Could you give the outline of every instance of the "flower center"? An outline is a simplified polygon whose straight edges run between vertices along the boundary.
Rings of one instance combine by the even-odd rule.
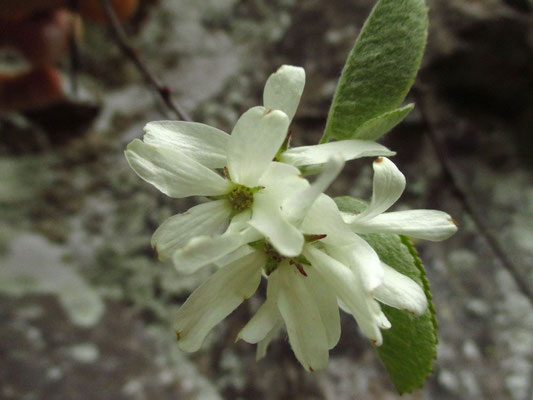
[[[271,244],[263,240],[259,240],[259,241],[248,244],[257,250],[263,251],[267,257],[266,263],[264,267],[265,272],[267,276],[276,270],[281,262],[287,259],[289,264],[297,268],[297,269],[303,276],[307,276],[306,272],[303,265],[311,266],[310,262],[302,255],[295,257],[288,258],[279,254]]]
[[[228,195],[228,199],[233,209],[240,212],[245,210],[251,207],[253,203],[254,194],[254,190],[242,185],[235,185]]]

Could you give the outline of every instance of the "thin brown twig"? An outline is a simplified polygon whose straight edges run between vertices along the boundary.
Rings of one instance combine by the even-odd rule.
[[[77,41],[76,32],[76,20],[77,16],[73,16],[70,22],[69,30],[68,35],[68,42],[70,54],[69,76],[70,78],[70,89],[73,96],[77,96],[78,92],[78,81],[77,76],[80,64],[80,55]]]
[[[188,115],[172,98],[172,94],[170,88],[166,85],[163,84],[153,75],[139,56],[138,52],[133,48],[111,4],[110,0],[100,0],[105,12],[109,23],[112,29],[113,34],[118,46],[121,50],[135,65],[145,80],[158,94],[164,103],[171,111],[175,113],[178,118],[184,121],[191,121],[191,119]]]
[[[428,136],[433,147],[445,177],[450,183],[454,194],[461,203],[465,211],[469,215],[477,229],[501,264],[510,274],[519,289],[532,305],[533,303],[533,291],[527,283],[519,270],[511,260],[501,246],[498,240],[485,223],[481,215],[474,206],[474,202],[469,192],[459,184],[455,168],[450,161],[444,146],[437,133],[427,113],[422,93],[416,90],[415,95],[418,108],[421,114],[422,120],[427,129]]]

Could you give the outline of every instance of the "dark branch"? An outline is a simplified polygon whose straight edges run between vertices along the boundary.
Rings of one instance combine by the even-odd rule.
[[[70,87],[72,95],[76,97],[78,93],[78,81],[77,77],[80,65],[80,55],[77,40],[76,29],[77,17],[73,17],[70,23],[68,35],[68,42],[70,54],[69,76],[70,78]]]
[[[109,23],[112,29],[113,34],[118,46],[121,50],[135,65],[145,80],[158,94],[168,108],[175,113],[178,118],[185,121],[191,121],[190,117],[181,109],[177,103],[173,101],[171,94],[171,89],[167,86],[161,83],[149,70],[145,64],[140,58],[138,53],[130,44],[127,36],[118,18],[111,5],[110,0],[101,0],[102,6],[103,6]]]
[[[485,240],[488,245],[503,267],[509,272],[519,289],[533,305],[533,290],[528,286],[527,281],[522,275],[519,270],[510,259],[499,243],[498,240],[485,223],[483,218],[474,206],[474,202],[469,192],[459,184],[456,171],[449,158],[443,144],[426,111],[422,94],[418,90],[415,94],[417,105],[421,113],[423,122],[427,129],[428,136],[437,156],[439,162],[445,177],[450,183],[454,194],[474,223],[479,233]]]

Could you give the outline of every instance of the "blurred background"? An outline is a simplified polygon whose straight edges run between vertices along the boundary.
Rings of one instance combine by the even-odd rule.
[[[149,245],[151,234],[166,217],[189,208],[195,200],[171,200],[138,178],[127,165],[122,152],[129,140],[140,138],[146,121],[175,118],[117,44],[99,0],[0,0],[0,338],[0,399],[394,399],[399,398],[369,341],[362,337],[353,319],[343,314],[341,342],[330,354],[330,367],[321,373],[307,374],[296,361],[285,336],[272,344],[265,360],[255,363],[255,346],[233,342],[237,333],[261,302],[259,295],[244,304],[215,329],[200,352],[189,354],[179,352],[171,326],[173,312],[211,272],[206,269],[193,276],[178,275],[172,266],[158,262]],[[533,285],[533,138],[533,38],[530,0],[430,0],[430,34],[422,69],[407,100],[418,104],[406,120],[382,141],[398,153],[394,160],[407,177],[407,189],[395,208],[435,208],[449,212],[459,223],[460,231],[445,243],[417,243],[431,285],[440,328],[439,358],[425,387],[403,399],[532,399],[533,323],[531,292]],[[195,120],[230,131],[241,112],[262,102],[262,88],[268,76],[283,64],[303,65],[307,74],[306,89],[292,128],[294,145],[315,144],[321,134],[339,73],[365,18],[374,4],[374,0],[270,0],[113,0],[113,5],[130,41],[149,70],[173,92],[173,99]],[[330,191],[333,196],[347,193],[368,199],[371,192],[371,162],[365,160],[350,163]],[[508,258],[505,266],[485,238],[494,235]],[[465,207],[465,200],[477,217],[477,224]]]

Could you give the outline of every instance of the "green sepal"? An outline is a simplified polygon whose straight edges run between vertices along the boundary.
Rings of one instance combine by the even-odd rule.
[[[266,275],[268,276],[277,269],[279,263],[275,260],[271,258],[267,258],[266,263],[264,268],[265,270]]]
[[[364,123],[351,135],[350,139],[369,140],[376,140],[391,130],[397,125],[411,112],[414,107],[414,103],[412,103],[405,106],[383,114]]]
[[[306,257],[302,255],[298,255],[298,256],[292,258],[292,260],[296,262],[297,263],[307,265],[311,265],[311,263]]]
[[[304,239],[306,243],[311,243],[325,238],[326,236],[327,238],[327,234],[304,234]]]
[[[428,308],[422,316],[417,316],[405,311],[400,310],[381,304],[383,311],[391,323],[392,328],[388,330],[382,330],[383,338],[383,345],[376,348],[379,356],[388,372],[393,382],[400,394],[407,393],[422,386],[433,370],[433,363],[437,355],[437,322],[429,286],[422,263],[414,247],[408,238],[402,235],[386,234],[367,234],[361,236],[373,247],[382,261],[401,273],[411,278],[422,287],[428,301]],[[367,202],[346,196],[334,199],[341,211],[359,213],[367,207]]]
[[[366,122],[378,117],[399,107],[413,83],[421,61],[427,37],[427,9],[424,0],[379,0],[365,23],[345,64],[329,111],[324,134],[320,142],[324,143],[332,139],[352,139],[354,133]]]
[[[274,161],[278,161],[279,162],[281,158],[281,156],[289,147],[291,139],[291,132],[289,131],[284,141],[280,147],[274,158]]]
[[[248,243],[248,247],[249,246],[256,250],[264,250],[265,246],[265,240],[263,239],[261,239],[256,241]]]

